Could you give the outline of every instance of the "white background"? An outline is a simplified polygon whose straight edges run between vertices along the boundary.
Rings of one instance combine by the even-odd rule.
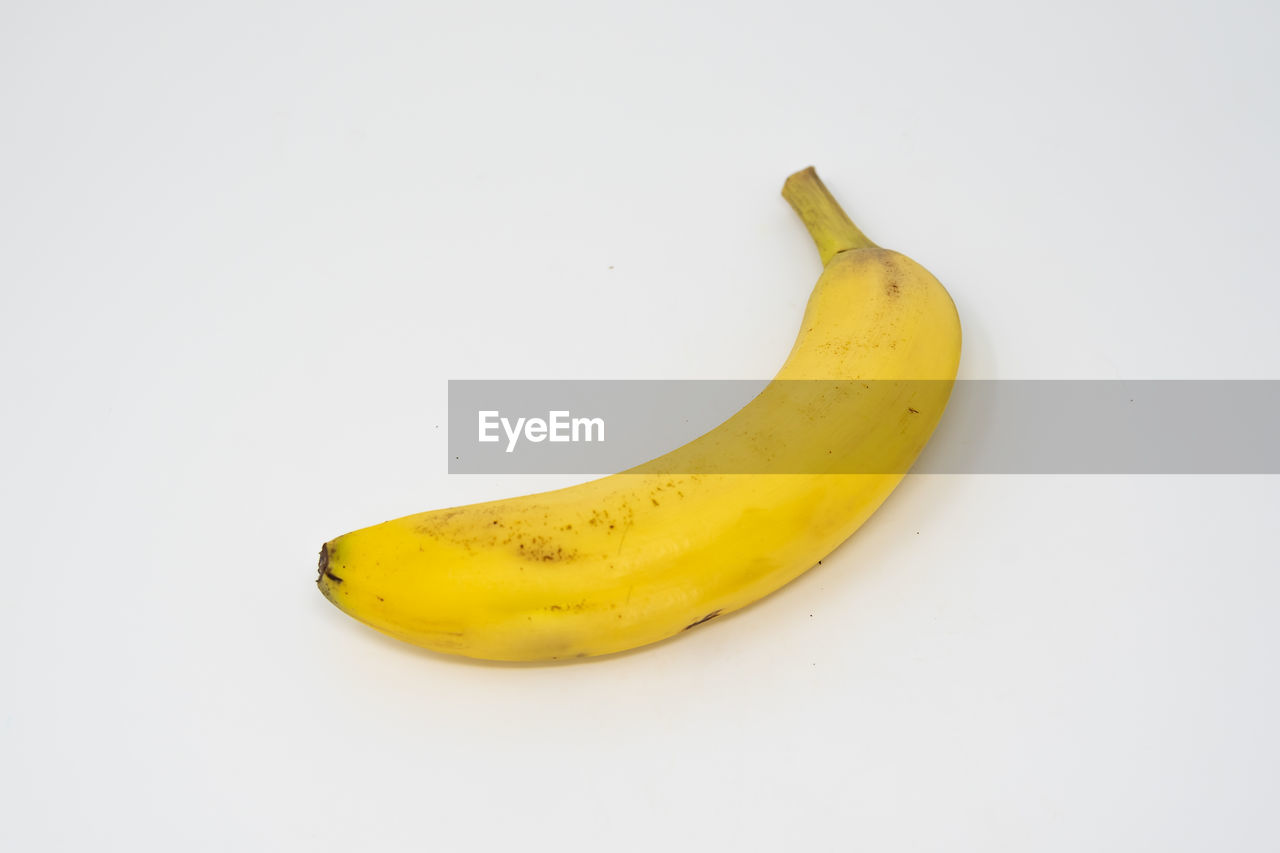
[[[1278,14],[1274,2],[1011,2],[63,3],[8,0],[0,9],[0,385],[3,617],[0,621],[0,845],[11,850],[680,850],[684,849],[1262,851],[1280,846],[1280,718],[1276,477],[914,477],[825,564],[758,606],[651,649],[569,666],[490,666],[434,655],[383,638],[330,607],[312,585],[321,541],[408,512],[549,488],[567,480],[447,477],[444,428],[447,378],[759,378],[785,357],[820,263],[778,190],[787,173],[813,163],[871,238],[924,262],[954,293],[967,334],[962,376],[973,378],[1277,378]]]

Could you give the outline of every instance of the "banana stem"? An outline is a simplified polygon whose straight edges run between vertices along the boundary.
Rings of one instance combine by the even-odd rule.
[[[820,179],[812,166],[790,176],[784,184],[782,194],[799,215],[818,248],[823,265],[827,264],[836,254],[846,250],[877,247],[851,220]]]

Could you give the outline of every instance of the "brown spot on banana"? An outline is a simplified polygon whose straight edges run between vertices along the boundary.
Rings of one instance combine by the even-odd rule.
[[[696,626],[707,622],[721,614],[722,610],[718,609],[714,611],[688,625],[682,630],[686,631],[691,629]]]

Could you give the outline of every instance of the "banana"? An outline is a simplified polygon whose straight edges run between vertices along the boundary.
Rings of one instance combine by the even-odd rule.
[[[744,607],[803,574],[854,532],[885,500],[926,444],[945,408],[958,367],[962,332],[950,295],[928,271],[902,254],[876,247],[850,220],[810,167],[787,178],[782,194],[797,211],[817,245],[824,268],[807,305],[799,335],[785,364],[763,392],[725,423],[689,444],[635,469],[561,490],[416,514],[348,533],[323,545],[317,585],[340,610],[383,633],[436,651],[492,660],[528,661],[597,656],[650,644]]]

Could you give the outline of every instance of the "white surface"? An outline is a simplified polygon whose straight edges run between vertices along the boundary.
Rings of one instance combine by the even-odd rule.
[[[965,377],[1274,378],[1280,129],[1275,3],[489,3],[6,3],[0,11],[0,283],[5,615],[0,622],[0,846],[10,850],[545,850],[668,849],[1265,851],[1280,846],[1280,693],[1274,671],[1280,589],[1273,546],[1280,477],[911,478],[864,530],[817,569],[763,604],[646,651],[575,665],[528,668],[465,664],[385,640],[332,609],[311,585],[319,543],[346,530],[413,511],[544,488],[553,480],[450,479],[445,472],[445,380],[451,377],[748,377],[770,375],[787,351],[819,261],[777,190],[789,171],[814,163],[868,234],[926,264],[952,289],[966,327]]]

